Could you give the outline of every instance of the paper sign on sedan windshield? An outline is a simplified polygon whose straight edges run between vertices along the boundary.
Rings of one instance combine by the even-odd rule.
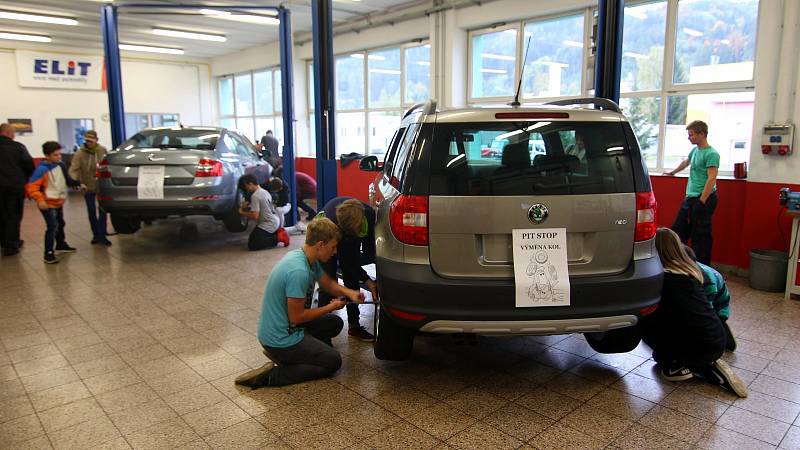
[[[164,199],[164,180],[165,166],[140,166],[138,170],[137,195],[138,199]]]
[[[516,307],[570,306],[570,288],[568,272],[566,237],[566,228],[554,228],[552,229],[513,229],[513,256],[516,290]]]

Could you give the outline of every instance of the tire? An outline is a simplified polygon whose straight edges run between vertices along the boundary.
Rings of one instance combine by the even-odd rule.
[[[246,230],[248,225],[248,218],[243,216],[239,215],[239,204],[241,203],[242,197],[240,193],[237,202],[233,206],[232,210],[222,218],[223,223],[227,231],[234,233],[242,232]]]
[[[401,361],[409,358],[413,349],[414,331],[400,326],[395,323],[388,316],[386,312],[379,305],[376,317],[377,322],[375,336],[374,353],[375,357],[381,360]]]
[[[111,218],[111,222],[116,232],[122,234],[133,234],[140,229],[141,224],[141,220],[135,217],[127,216],[123,216],[116,214],[110,214]]]
[[[626,353],[631,351],[637,347],[641,340],[641,334],[639,326],[633,326],[620,329],[594,333],[584,333],[584,337],[591,348],[600,353]]]

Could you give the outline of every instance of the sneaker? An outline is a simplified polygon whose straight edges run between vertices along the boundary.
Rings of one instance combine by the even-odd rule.
[[[112,244],[110,241],[103,236],[104,237],[96,238],[92,239],[91,244],[95,245],[99,244],[107,246],[111,246]]]
[[[348,331],[348,335],[356,338],[362,341],[367,342],[373,342],[375,339],[374,335],[370,333],[361,325],[355,326],[350,326]]]
[[[55,264],[59,262],[59,261],[55,255],[54,252],[46,252],[44,256],[44,262],[47,264]]]
[[[707,380],[713,384],[717,384],[729,391],[742,398],[746,398],[748,395],[748,390],[746,384],[738,377],[730,366],[723,359],[719,359],[710,365],[710,370],[704,375]]]
[[[282,227],[277,230],[277,233],[278,241],[284,244],[285,247],[288,247],[290,243],[290,239],[288,234],[285,229],[285,228]]]
[[[270,361],[260,367],[246,372],[235,379],[235,384],[249,387],[252,389],[256,389],[268,385],[270,374],[275,365],[272,361]]]
[[[71,253],[76,252],[76,248],[69,246],[65,241],[65,243],[61,245],[57,245],[55,248],[56,251],[64,253]]]
[[[2,251],[3,256],[12,256],[17,254],[21,251],[17,248],[4,248]]]
[[[666,380],[676,382],[681,381],[685,381],[694,377],[690,369],[685,366],[677,365],[668,367],[666,366],[661,367],[661,374]]]
[[[733,334],[727,321],[723,321],[722,323],[725,331],[726,337],[726,351],[733,352],[737,349],[737,343],[735,338]]]

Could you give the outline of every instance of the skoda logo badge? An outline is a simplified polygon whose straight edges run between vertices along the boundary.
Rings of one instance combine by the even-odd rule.
[[[528,217],[530,221],[535,224],[539,224],[545,221],[549,215],[549,210],[545,205],[537,203],[537,204],[532,205],[528,211]]]

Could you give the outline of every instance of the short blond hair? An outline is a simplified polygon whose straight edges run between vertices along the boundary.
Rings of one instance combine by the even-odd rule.
[[[305,244],[311,246],[315,245],[319,242],[323,242],[325,244],[329,243],[331,240],[340,241],[342,236],[339,227],[328,218],[321,217],[317,217],[310,222],[307,228],[306,233]]]
[[[344,234],[349,235],[358,235],[362,231],[364,216],[365,218],[364,208],[361,202],[355,199],[348,199],[341,203],[336,209],[336,216],[339,226]]]

